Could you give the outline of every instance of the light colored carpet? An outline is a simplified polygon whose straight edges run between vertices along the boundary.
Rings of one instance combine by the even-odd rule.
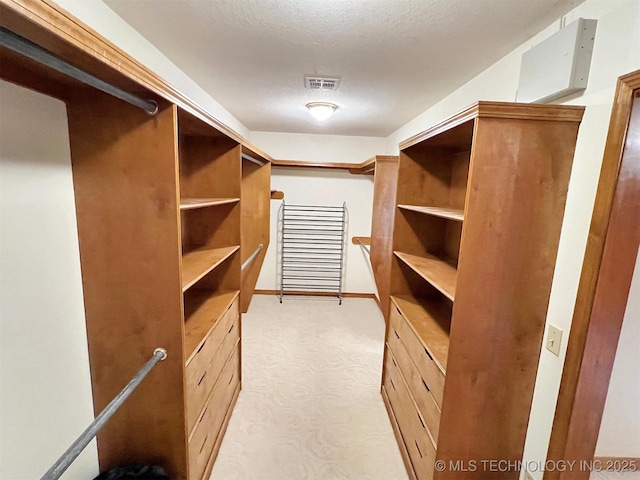
[[[243,387],[211,475],[211,480],[406,480],[407,476],[380,393],[380,385],[384,330],[384,320],[374,300],[347,298],[340,307],[336,298],[286,297],[281,305],[275,296],[255,295],[249,311],[243,318]]]

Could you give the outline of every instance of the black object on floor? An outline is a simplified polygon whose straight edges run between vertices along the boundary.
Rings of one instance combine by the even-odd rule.
[[[104,472],[97,476],[94,480],[171,480],[163,468],[159,466],[141,465],[134,464],[130,465],[126,465],[114,468]]]

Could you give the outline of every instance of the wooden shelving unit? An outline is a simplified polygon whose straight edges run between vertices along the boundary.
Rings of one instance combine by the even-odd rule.
[[[154,115],[92,88],[5,48],[0,53],[3,79],[63,100],[67,108],[94,409],[97,415],[107,405],[160,346],[167,350],[168,356],[154,368],[97,436],[100,471],[128,463],[161,464],[172,479],[201,480],[208,478],[241,386],[241,330],[239,300],[241,286],[242,212],[251,210],[260,195],[269,198],[269,182],[243,185],[243,152],[250,151],[269,168],[270,157],[221,123],[174,88],[52,2],[2,3],[0,9],[4,26],[78,68],[147,102],[157,102],[158,110]],[[262,262],[255,262],[253,274],[257,277]]]
[[[273,196],[273,192],[270,188],[271,170],[271,163],[266,161],[255,151],[243,146],[242,176],[241,185],[243,201],[241,211],[241,254],[243,265],[241,277],[240,311],[245,314],[249,307],[269,244],[270,236],[270,201]],[[277,198],[283,198],[285,194],[283,194]]]
[[[461,462],[466,465],[485,459],[521,460],[532,398],[577,131],[584,109],[580,107],[479,102],[461,113],[402,143],[397,181],[390,281],[390,298],[382,391],[409,473],[418,480],[445,479],[518,479],[519,471],[506,472],[435,470],[435,460]]]

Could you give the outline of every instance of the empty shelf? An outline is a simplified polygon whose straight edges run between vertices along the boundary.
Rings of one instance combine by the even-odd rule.
[[[399,203],[398,208],[399,208],[416,212],[439,217],[462,222],[464,219],[464,214],[463,210],[459,209],[440,207],[433,207],[410,205],[400,205]]]
[[[432,255],[418,256],[396,251],[393,251],[395,255],[449,299],[453,301],[455,296],[455,292],[457,273],[457,269],[449,263],[444,260]]]
[[[189,296],[185,298],[185,341],[184,341],[186,360],[187,365],[190,361],[192,356],[197,351],[201,344],[239,294],[239,290],[222,291],[200,290],[190,291]]]
[[[239,246],[231,246],[233,247],[211,248],[205,247],[194,250],[187,253],[182,256],[182,290],[185,291],[199,280],[210,272],[227,258],[239,249]]]
[[[449,344],[449,330],[451,319],[451,308],[432,299],[419,299],[409,295],[399,295],[389,297],[401,312],[432,357],[442,372],[446,373]]]
[[[182,198],[180,204],[180,209],[185,210],[201,208],[214,206],[234,203],[239,202],[239,198]]]

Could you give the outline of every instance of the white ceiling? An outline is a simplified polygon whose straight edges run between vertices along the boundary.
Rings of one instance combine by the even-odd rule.
[[[112,9],[144,36],[251,130],[349,135],[387,136],[567,12],[583,0],[104,0]],[[310,101],[330,101],[341,107],[329,121],[320,123],[312,119],[304,106]],[[313,92],[304,88],[304,75],[336,77],[342,79],[336,92]]]

